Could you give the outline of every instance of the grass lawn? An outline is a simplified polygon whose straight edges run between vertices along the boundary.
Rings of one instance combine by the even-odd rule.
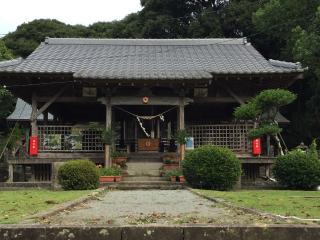
[[[32,215],[61,203],[68,201],[73,200],[92,192],[93,191],[60,191],[38,190],[23,190],[19,191],[0,191],[0,224],[10,224],[17,223],[27,216]]]
[[[235,205],[257,209],[262,211],[285,216],[294,216],[302,218],[320,218],[320,191],[296,191],[274,190],[250,190],[236,191],[224,192],[208,190],[193,190],[205,196],[216,198],[220,198],[225,200]]]

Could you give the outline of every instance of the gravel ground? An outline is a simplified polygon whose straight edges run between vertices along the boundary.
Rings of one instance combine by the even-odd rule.
[[[148,191],[112,191],[108,192],[103,196],[99,198],[80,205],[69,211],[65,211],[59,214],[41,221],[40,223],[56,225],[100,224],[131,224],[135,225],[150,224],[182,224],[186,223],[217,224],[255,224],[270,223],[273,221],[268,218],[245,213],[241,211],[226,208],[218,204],[200,197],[186,190],[176,190],[172,191],[158,190],[152,190]]]

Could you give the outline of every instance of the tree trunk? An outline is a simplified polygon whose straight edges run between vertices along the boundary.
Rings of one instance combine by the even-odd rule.
[[[283,148],[282,148],[280,140],[278,136],[276,135],[275,134],[274,138],[276,142],[280,152],[280,155],[283,156],[284,154]]]

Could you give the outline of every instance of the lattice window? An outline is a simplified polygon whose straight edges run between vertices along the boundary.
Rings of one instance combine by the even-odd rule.
[[[195,148],[204,145],[214,145],[228,148],[236,152],[244,153],[250,151],[250,144],[248,140],[248,131],[253,128],[253,124],[229,124],[213,125],[210,124],[206,125],[188,125],[187,128],[190,135],[195,138],[194,139]]]
[[[39,152],[56,152],[60,151],[67,152],[102,152],[104,149],[101,139],[101,132],[97,130],[87,127],[71,126],[47,126],[39,126]]]

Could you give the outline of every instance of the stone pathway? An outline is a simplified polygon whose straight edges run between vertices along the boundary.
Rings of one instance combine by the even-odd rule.
[[[41,223],[57,225],[102,224],[131,224],[135,225],[150,224],[186,224],[190,223],[213,224],[249,224],[270,223],[273,221],[267,218],[245,213],[241,211],[226,208],[218,204],[200,197],[186,190],[176,190],[172,191],[160,190],[141,191],[110,191],[98,199],[80,205],[69,211],[65,211],[59,214],[41,221]]]

